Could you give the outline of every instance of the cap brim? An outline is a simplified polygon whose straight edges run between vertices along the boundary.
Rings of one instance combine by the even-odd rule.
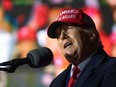
[[[50,38],[56,38],[55,32],[60,23],[65,23],[60,21],[56,21],[52,23],[48,28],[48,29],[47,33]]]

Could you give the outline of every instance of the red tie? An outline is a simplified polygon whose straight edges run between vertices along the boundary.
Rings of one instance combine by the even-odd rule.
[[[81,73],[80,72],[80,70],[76,65],[73,69],[73,72],[72,76],[69,81],[68,86],[69,87],[73,87],[73,86],[75,83],[77,79],[77,74]]]

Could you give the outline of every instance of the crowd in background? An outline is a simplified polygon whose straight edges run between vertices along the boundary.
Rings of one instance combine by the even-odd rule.
[[[53,78],[61,72],[67,67],[68,63],[65,59],[61,54],[56,41],[55,39],[51,39],[46,35],[47,28],[51,22],[53,22],[56,18],[61,8],[68,7],[80,8],[87,14],[92,18],[96,25],[96,27],[98,31],[102,42],[107,53],[111,56],[116,56],[116,0],[21,0],[13,0],[15,1],[9,0],[1,0],[0,3],[0,62],[2,62],[17,58],[25,58],[28,52],[33,49],[45,46],[45,47],[49,47],[53,52],[54,56],[53,62],[48,66],[41,69],[35,73],[25,72],[25,68],[29,68],[27,67],[22,67],[24,72],[23,73],[19,73],[9,74],[6,73],[1,71],[0,74],[0,87],[48,87]],[[25,8],[24,4],[20,4],[21,1],[24,3],[23,1],[28,2],[27,7]],[[33,86],[29,84],[31,84],[32,81]],[[26,15],[22,14],[25,13]]]

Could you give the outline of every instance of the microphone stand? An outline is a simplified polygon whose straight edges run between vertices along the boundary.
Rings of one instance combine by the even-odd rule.
[[[25,58],[21,58],[23,59],[16,58],[18,59],[13,59],[13,60],[1,63],[0,64],[0,70],[3,71],[10,73],[16,72],[14,71],[21,65],[23,65],[23,63],[21,63],[27,61],[27,59]],[[24,61],[22,61],[22,60],[23,60]]]

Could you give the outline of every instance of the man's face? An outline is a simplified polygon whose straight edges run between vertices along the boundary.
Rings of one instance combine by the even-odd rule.
[[[56,34],[58,43],[62,53],[69,62],[74,64],[75,65],[76,65],[82,61],[84,60],[83,57],[84,54],[82,53],[85,53],[84,50],[88,51],[86,49],[88,45],[87,45],[88,43],[86,39],[87,37],[84,37],[84,34],[83,36],[76,27],[72,26],[62,25],[62,27],[58,27],[56,30]],[[82,38],[86,38],[84,39]]]

